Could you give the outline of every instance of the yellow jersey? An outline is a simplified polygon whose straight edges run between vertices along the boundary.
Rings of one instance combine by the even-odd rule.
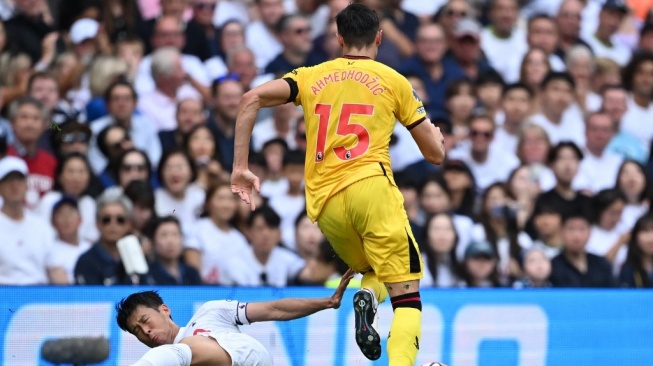
[[[307,140],[305,171],[306,201],[308,217],[316,222],[326,201],[340,190],[357,181],[374,175],[391,174],[389,151],[389,142],[397,120],[410,129],[425,120],[426,114],[422,101],[418,98],[407,79],[389,67],[366,57],[346,56],[314,66],[295,69],[282,77],[290,84],[291,90],[290,100],[303,107]]]

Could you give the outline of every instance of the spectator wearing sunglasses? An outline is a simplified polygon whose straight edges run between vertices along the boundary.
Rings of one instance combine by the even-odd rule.
[[[133,143],[128,132],[123,126],[117,125],[110,125],[104,129],[98,134],[96,139],[98,148],[102,154],[108,161],[107,167],[98,175],[102,184],[105,188],[115,185],[115,178],[113,177],[113,173],[117,168],[121,154],[125,151],[134,148]]]
[[[296,68],[316,65],[326,60],[320,57],[318,53],[312,52],[313,46],[311,35],[311,25],[308,19],[300,15],[284,15],[278,23],[277,30],[284,50],[274,58],[265,68],[265,72],[277,75],[286,73]]]
[[[455,37],[453,33],[457,22],[462,19],[472,16],[469,2],[465,0],[449,0],[435,15],[433,18],[433,22],[440,24],[444,30],[448,45],[451,45],[454,41]]]
[[[115,185],[124,189],[133,181],[139,180],[149,182],[154,187],[158,186],[155,176],[152,173],[152,166],[146,154],[142,150],[134,149],[130,149],[123,152],[118,159],[118,163],[113,172],[113,177],[115,177]]]
[[[108,115],[91,122],[90,127],[94,135],[98,135],[105,128],[110,125],[118,125],[123,127],[128,131],[134,146],[146,152],[150,161],[154,164],[157,164],[161,157],[162,151],[157,129],[151,120],[147,117],[141,114],[136,113],[137,94],[132,85],[127,80],[117,80],[109,85],[104,96],[108,111]],[[95,173],[99,174],[106,168],[109,163],[108,159],[102,153],[99,148],[96,140],[91,142],[91,147],[89,153],[89,160]]]
[[[99,240],[86,252],[80,256],[75,266],[74,273],[76,283],[80,285],[102,285],[107,286],[123,284],[135,284],[135,279],[126,274],[117,246],[117,241],[129,234],[131,230],[131,218],[133,207],[131,201],[118,190],[109,190],[98,198],[96,220],[100,235]],[[144,284],[149,282],[146,276],[139,276],[138,283]]]
[[[52,134],[52,145],[54,150],[55,156],[59,159],[64,156],[71,153],[79,153],[85,155],[88,153],[92,134],[92,132],[88,125],[80,123],[75,120],[69,120],[60,126],[60,131],[56,131],[59,133]]]
[[[490,149],[493,140],[496,128],[494,120],[488,115],[479,113],[472,116],[468,122],[469,126],[469,144],[463,144],[449,154],[449,158],[461,160],[469,166],[473,174],[476,179],[477,187],[483,190],[493,183],[500,181],[506,181],[511,171],[519,165],[519,161],[516,156],[499,149]]]

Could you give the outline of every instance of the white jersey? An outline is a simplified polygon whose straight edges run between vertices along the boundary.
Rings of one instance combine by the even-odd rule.
[[[247,303],[230,300],[219,300],[204,303],[193,316],[185,327],[181,328],[174,341],[175,345],[185,338],[196,335],[207,336],[216,340],[219,344],[230,356],[232,360],[232,366],[272,366],[271,356],[261,343],[249,335],[240,332],[239,325],[249,325],[250,323],[247,317]]]

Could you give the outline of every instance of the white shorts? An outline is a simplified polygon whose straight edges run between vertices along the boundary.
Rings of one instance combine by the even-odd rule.
[[[232,366],[272,366],[272,359],[269,353],[261,343],[249,335],[242,333],[213,332],[208,335],[215,339],[219,344],[230,356],[232,360]]]

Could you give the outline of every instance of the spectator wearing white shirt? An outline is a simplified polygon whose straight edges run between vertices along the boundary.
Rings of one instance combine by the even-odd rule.
[[[494,121],[490,116],[481,114],[472,116],[469,122],[470,133],[469,134],[471,143],[467,146],[463,146],[452,151],[448,156],[452,159],[457,159],[461,160],[467,164],[473,173],[478,188],[483,190],[492,184],[498,181],[505,181],[508,177],[511,171],[519,165],[519,161],[515,154],[506,153],[504,150],[491,148],[492,141],[495,133],[495,125]]]
[[[623,82],[626,88],[630,93],[630,97],[628,101],[627,111],[622,120],[621,127],[623,130],[632,134],[638,138],[647,151],[647,158],[653,136],[653,54],[638,54],[633,57],[631,61],[623,70]]]
[[[519,5],[517,0],[495,0],[490,3],[489,15],[490,25],[484,28],[481,34],[481,47],[493,68],[506,78],[510,82],[517,81],[519,68],[513,61],[514,57],[507,57],[505,55],[524,54],[528,48],[523,30],[516,26],[519,14]]]
[[[595,59],[590,49],[582,45],[576,45],[569,50],[565,60],[568,72],[574,80],[575,84],[575,91],[574,96],[575,102],[571,105],[570,109],[577,109],[581,115],[585,115],[589,112],[593,112],[599,109],[601,104],[601,97],[592,91],[592,79],[595,68]]]
[[[156,50],[152,56],[151,71],[156,87],[154,91],[139,96],[138,109],[142,114],[150,119],[156,127],[157,131],[174,130],[177,126],[175,115],[178,101],[187,98],[200,98],[199,94],[195,92],[191,88],[192,93],[184,93],[182,88],[186,75],[182,67],[181,54],[174,48],[167,47]]]
[[[270,198],[269,203],[270,207],[281,217],[281,242],[288,248],[292,250],[297,250],[295,231],[295,220],[305,209],[306,203],[303,184],[304,178],[305,153],[291,150],[285,153],[283,159],[283,174],[287,180],[288,184],[288,189],[285,193],[274,196]]]
[[[616,187],[624,193],[627,200],[622,217],[621,221],[619,225],[622,232],[632,229],[636,221],[649,210],[650,204],[649,199],[650,185],[648,176],[647,176],[645,167],[640,163],[630,160],[626,160],[621,166],[618,173],[618,177],[616,183]]]
[[[647,150],[638,137],[622,128],[622,121],[628,109],[628,94],[625,88],[620,85],[607,85],[602,92],[602,104],[601,109],[610,116],[614,124],[615,133],[608,145],[606,149],[615,154],[619,155],[623,158],[637,161],[644,164],[648,159]]]
[[[548,15],[544,14],[537,14],[528,19],[527,28],[527,34],[526,38],[529,49],[538,48],[544,51],[547,56],[552,69],[556,71],[565,71],[565,66],[563,60],[555,53],[558,46],[559,37],[558,34],[558,27],[556,21]],[[517,60],[520,58],[512,57],[512,58]]]
[[[284,139],[276,138],[265,143],[262,150],[262,154],[265,161],[265,179],[262,181],[261,186],[260,194],[270,199],[275,196],[284,195],[288,190],[288,180],[283,174],[283,158],[288,150],[288,146]]]
[[[502,91],[505,85],[503,77],[497,72],[493,70],[490,70],[480,75],[476,78],[474,88],[477,100],[484,112],[485,113],[492,117],[496,124],[500,124],[502,122],[504,117],[501,112],[501,99]]]
[[[606,57],[612,59],[622,66],[626,65],[630,59],[632,54],[631,50],[626,46],[618,42],[615,36],[629,10],[627,6],[623,0],[605,0],[598,16],[598,25],[595,32],[587,36],[587,41],[597,57]]]
[[[535,94],[533,106],[531,113],[537,113],[540,109],[540,104],[541,84],[545,77],[552,70],[551,65],[545,51],[539,48],[531,48],[526,52],[521,61],[519,82],[524,84],[533,90]]]
[[[105,94],[105,99],[108,111],[108,115],[99,119],[92,121],[90,125],[93,135],[97,136],[100,132],[110,125],[119,125],[125,128],[129,133],[133,146],[146,152],[152,164],[157,165],[161,156],[161,145],[157,133],[156,127],[148,117],[135,113],[137,100],[137,95],[135,90],[129,82],[122,80],[118,80],[109,85]],[[109,163],[108,159],[104,156],[100,150],[96,139],[91,139],[91,145],[89,149],[89,160],[95,173],[99,174],[103,172]]]
[[[79,257],[91,247],[91,243],[79,237],[78,233],[82,222],[77,200],[71,197],[64,196],[53,206],[51,218],[53,226],[57,234],[56,239],[54,243],[52,255],[56,258],[55,261],[61,264],[65,270],[69,283],[74,283],[74,268]]]
[[[603,112],[595,112],[587,116],[586,123],[586,144],[583,150],[584,156],[580,164],[579,170],[578,174],[574,180],[574,188],[581,190],[586,190],[595,193],[601,190],[613,187],[617,178],[617,174],[623,160],[620,156],[611,152],[606,149],[615,132],[613,122],[609,115]]]
[[[593,213],[591,233],[586,248],[587,252],[604,257],[613,264],[614,272],[618,273],[620,268],[626,258],[626,248],[624,245],[628,240],[629,230],[624,233],[619,228],[619,224],[626,202],[626,198],[620,190],[616,189],[607,189],[599,192],[593,197],[592,204],[592,213]]]
[[[231,19],[222,24],[221,27],[217,30],[216,39],[216,44],[217,54],[205,61],[204,65],[208,76],[209,80],[213,80],[220,76],[228,73],[227,64],[227,55],[237,49],[245,47],[245,27],[242,23],[235,19]]]
[[[205,198],[205,191],[194,183],[196,176],[196,170],[194,165],[190,158],[183,150],[176,149],[165,151],[157,170],[158,176],[161,187],[155,191],[155,209],[158,216],[161,217],[172,215],[177,217],[181,223],[183,227],[192,227],[201,213]]]
[[[162,151],[183,146],[189,132],[197,126],[201,125],[205,125],[207,114],[204,109],[203,101],[198,99],[183,99],[177,103],[176,115],[175,116],[177,123],[177,129],[166,131],[160,131],[158,134],[161,144]]]
[[[280,53],[283,51],[283,47],[278,37],[276,30],[277,24],[285,12],[283,4],[283,0],[256,0],[255,2],[260,15],[260,20],[250,23],[247,27],[245,35],[247,47],[255,52],[256,66],[261,70]]]
[[[540,87],[540,106],[541,112],[531,118],[532,122],[539,125],[545,129],[552,144],[556,144],[562,141],[571,141],[580,146],[585,145],[584,126],[582,115],[577,110],[573,110],[569,108],[573,100],[575,89],[575,82],[569,73],[551,72],[545,76]]]
[[[184,254],[185,262],[197,269],[200,273],[204,283],[211,284],[221,283],[221,274],[228,262],[237,257],[241,256],[250,249],[246,238],[233,224],[237,211],[239,200],[232,193],[228,183],[219,182],[211,186],[207,191],[204,206],[204,217],[200,218],[193,227],[184,227],[184,234],[187,239],[185,243],[186,250]]]
[[[320,249],[320,244],[324,237],[316,222],[312,222],[305,211],[301,212],[294,221],[295,233],[296,253],[302,258],[307,261],[317,257]]]
[[[61,264],[57,263],[52,255],[54,236],[54,231],[47,223],[27,211],[24,204],[27,193],[27,179],[28,169],[26,163],[20,158],[8,156],[0,159],[0,193],[3,203],[0,213],[0,231],[3,237],[3,243],[0,247],[0,284],[7,285],[21,285],[68,284],[66,273]]]
[[[542,191],[546,191],[552,189],[555,185],[555,178],[551,170],[547,165],[547,158],[552,146],[546,132],[541,126],[530,123],[526,123],[520,132],[517,148],[517,155],[522,165],[527,166],[529,171],[529,177],[532,181],[536,182]]]
[[[176,50],[180,54],[179,58],[186,82],[180,88],[177,94],[178,97],[189,96],[204,97],[208,96],[208,91],[210,83],[203,63],[197,56],[181,53],[187,40],[184,34],[184,25],[181,19],[171,16],[164,16],[157,19],[152,38],[152,43],[153,49],[151,54],[144,57],[139,64],[139,68],[134,85],[139,96],[150,93],[157,89],[157,83],[153,67],[153,59],[158,50],[170,47]]]
[[[582,15],[582,11],[585,6],[582,0],[564,0],[560,5],[557,12],[556,19],[558,27],[559,41],[556,53],[561,59],[565,59],[567,51],[572,47],[578,44],[581,44],[591,48],[586,42],[582,40],[580,34],[581,28],[581,24],[583,20]]]
[[[248,221],[251,248],[229,262],[228,262],[221,280],[221,284],[235,286],[263,286],[284,287],[294,283],[306,262],[296,254],[285,248],[279,246],[281,235],[280,229],[281,219],[269,206],[263,206],[252,213]]]
[[[456,249],[459,240],[451,214],[439,213],[428,218],[425,224],[424,235],[425,243],[423,253],[424,266],[426,270],[424,274],[424,278],[420,282],[420,287],[432,287],[447,288],[454,287],[460,282],[460,264],[456,255]]]
[[[504,116],[504,120],[502,124],[496,128],[495,136],[492,144],[492,148],[501,149],[506,152],[512,154],[516,154],[520,132],[524,124],[532,109],[534,93],[526,84],[520,83],[507,85],[502,91],[501,104],[501,110]]]
[[[290,149],[295,149],[295,132],[294,125],[302,112],[292,103],[288,103],[277,106],[273,108],[273,116],[260,121],[255,124],[252,134],[252,145],[255,151],[261,151],[265,143],[273,139],[278,138],[284,139]]]

